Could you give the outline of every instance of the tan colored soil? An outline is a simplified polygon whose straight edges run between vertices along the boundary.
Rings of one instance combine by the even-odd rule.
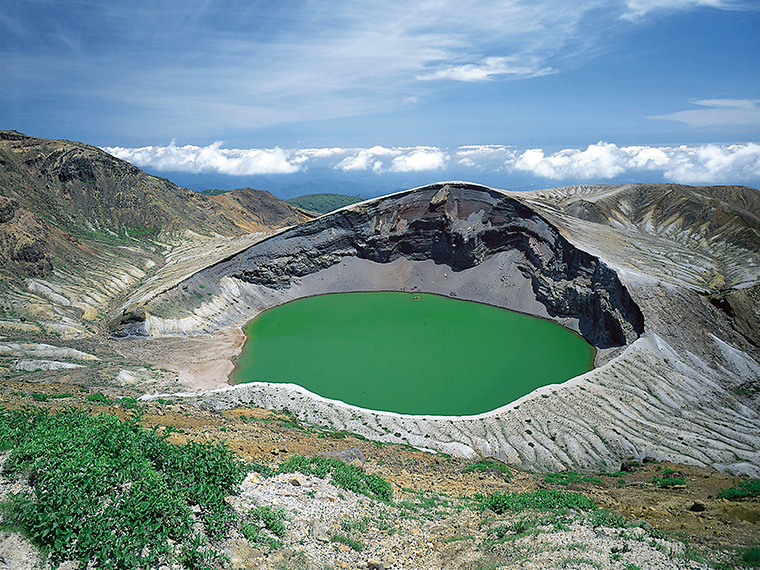
[[[246,341],[245,333],[238,327],[228,327],[212,335],[201,335],[177,338],[163,338],[147,340],[111,341],[112,348],[124,357],[169,370],[177,374],[181,390],[188,392],[199,392],[229,386],[228,380],[234,369],[234,359],[240,354]],[[146,387],[145,392],[151,392],[150,387]],[[178,391],[176,385],[171,392]]]

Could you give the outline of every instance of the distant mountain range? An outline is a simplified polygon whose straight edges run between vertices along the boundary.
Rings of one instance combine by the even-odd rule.
[[[359,197],[340,194],[328,193],[320,193],[316,194],[309,194],[286,200],[289,204],[307,211],[325,214],[348,205],[362,201],[363,199]]]

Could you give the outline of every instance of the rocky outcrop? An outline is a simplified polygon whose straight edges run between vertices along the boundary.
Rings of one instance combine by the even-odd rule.
[[[546,310],[541,314],[564,322],[573,321],[578,331],[598,349],[627,345],[643,332],[644,324],[642,314],[615,273],[593,256],[574,247],[545,219],[521,203],[497,191],[471,184],[441,183],[348,207],[277,235],[195,276],[194,281],[212,284],[224,277],[282,292],[306,277],[318,273],[352,257],[385,266],[402,258],[414,262],[432,261],[436,266],[447,265],[454,274],[475,269],[488,259],[501,254],[513,254],[517,270],[532,289],[532,295]],[[506,276],[481,272],[478,279],[497,282]],[[501,306],[510,306],[508,298],[478,299]],[[427,290],[428,284],[419,282],[419,290]],[[387,289],[398,288],[389,281]],[[336,283],[336,291],[344,290]],[[448,292],[457,297],[457,290]]]

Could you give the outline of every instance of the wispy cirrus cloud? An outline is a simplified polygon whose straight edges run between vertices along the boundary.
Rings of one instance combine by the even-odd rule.
[[[536,57],[487,57],[481,62],[440,68],[428,73],[416,76],[421,80],[451,80],[469,82],[491,80],[502,77],[521,78],[537,77],[555,72],[551,67],[544,66],[542,61]]]
[[[639,19],[652,12],[670,10],[668,11],[685,10],[701,7],[708,7],[726,10],[751,9],[752,4],[744,0],[627,0],[625,10],[620,18],[634,21]]]
[[[438,173],[444,178],[449,171],[458,175],[472,172],[471,179],[475,180],[484,173],[496,172],[520,174],[540,179],[562,181],[610,181],[620,177],[650,179],[654,176],[667,181],[689,184],[736,184],[744,182],[755,184],[760,180],[760,144],[750,143],[727,145],[718,144],[669,146],[618,146],[612,143],[600,141],[585,148],[568,148],[552,153],[539,148],[521,150],[505,145],[470,145],[451,149],[428,146],[409,147],[329,148],[294,149],[225,149],[220,142],[205,146],[184,145],[152,146],[136,148],[108,147],[103,150],[145,169],[164,172],[214,173],[237,176],[272,174],[286,175],[314,168],[329,168],[343,172],[401,173]]]
[[[691,101],[696,105],[705,108],[680,111],[668,114],[646,117],[650,119],[656,119],[682,122],[693,127],[703,127],[732,125],[751,126],[760,126],[760,99],[703,99]]]

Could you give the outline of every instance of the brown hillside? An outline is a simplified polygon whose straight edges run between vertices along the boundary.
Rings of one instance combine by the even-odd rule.
[[[201,234],[239,235],[253,231],[265,231],[297,223],[305,219],[298,211],[270,194],[247,189],[236,193],[236,200],[214,200],[176,185],[168,180],[150,175],[136,167],[95,147],[76,142],[35,138],[12,131],[0,131],[0,195],[16,200],[25,208],[42,216],[68,233],[83,237],[96,237],[99,233],[137,236],[165,231],[181,231],[188,229]],[[249,205],[257,210],[252,214],[245,210]]]
[[[163,232],[177,233],[187,230],[203,235],[239,236],[253,232],[265,232],[299,223],[308,219],[302,212],[267,192],[250,189],[237,190],[215,200],[177,186],[168,180],[150,175],[136,167],[95,147],[76,142],[35,138],[13,131],[0,131],[0,264],[6,278],[49,276],[55,267],[63,266],[67,260],[95,255],[97,249],[111,245],[134,245],[134,238],[156,237]]]
[[[271,193],[250,188],[242,188],[211,197],[210,199],[220,205],[231,219],[240,227],[249,232],[259,232],[297,224],[307,221],[312,217],[271,194]]]

